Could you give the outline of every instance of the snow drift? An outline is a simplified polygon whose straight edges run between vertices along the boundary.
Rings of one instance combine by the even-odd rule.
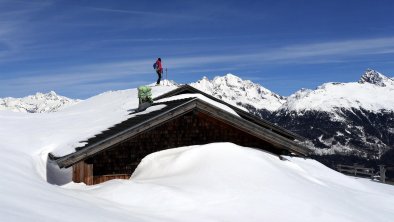
[[[139,208],[143,212],[149,212],[162,220],[175,221],[329,221],[387,221],[394,216],[394,188],[361,179],[356,179],[338,173],[313,160],[287,157],[281,161],[277,156],[258,150],[239,146],[229,143],[214,143],[206,145],[185,147],[167,150],[151,154],[145,157],[129,181],[111,181],[88,190],[89,194],[112,201],[131,209]]]

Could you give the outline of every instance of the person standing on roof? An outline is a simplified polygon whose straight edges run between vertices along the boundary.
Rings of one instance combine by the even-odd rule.
[[[156,83],[156,85],[159,85],[161,80],[161,76],[163,72],[162,64],[161,62],[161,58],[158,58],[154,65],[154,67],[156,70],[157,76],[158,74],[158,79]]]

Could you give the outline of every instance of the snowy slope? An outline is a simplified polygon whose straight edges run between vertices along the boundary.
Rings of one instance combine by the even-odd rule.
[[[394,187],[366,180],[348,177],[331,170],[316,161],[289,157],[284,161],[264,152],[227,143],[219,143],[173,149],[152,154],[145,158],[137,169],[131,180],[115,180],[91,187],[73,183],[61,186],[52,185],[46,182],[50,168],[46,164],[48,151],[74,147],[83,139],[87,138],[106,128],[127,118],[129,111],[137,107],[136,89],[103,93],[58,112],[34,114],[5,111],[0,112],[0,188],[0,213],[1,221],[74,221],[75,219],[87,221],[331,221],[391,221],[394,216]],[[175,88],[160,86],[153,88],[153,95],[157,96]]]
[[[378,112],[382,110],[394,110],[394,80],[389,78],[374,70],[367,70],[367,71],[358,82],[342,83],[326,83],[313,90],[303,89],[288,97],[286,102],[279,108],[283,110],[294,111],[300,112],[301,111],[312,110],[330,112],[334,112],[339,109],[362,109],[374,112]]]
[[[228,74],[221,77],[215,77],[212,81],[205,77],[202,79],[194,83],[191,83],[190,85],[206,93],[214,96],[220,99],[233,105],[247,105],[252,106],[258,109],[265,109],[271,111],[273,111],[277,109],[285,102],[285,98],[278,95],[265,88],[258,84],[252,82],[248,80],[244,80],[232,74]]]
[[[45,94],[43,93],[37,93],[33,95],[21,98],[14,98],[10,97],[4,98],[0,98],[0,110],[9,110],[17,112],[38,113],[55,112],[64,108],[78,103],[81,100],[76,100],[72,99],[62,96],[58,95],[53,91]]]

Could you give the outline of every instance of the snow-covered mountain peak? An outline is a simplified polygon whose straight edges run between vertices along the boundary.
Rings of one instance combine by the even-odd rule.
[[[38,113],[55,112],[60,110],[68,106],[78,103],[81,100],[76,100],[61,96],[57,94],[53,91],[46,93],[41,93],[39,92],[33,95],[21,98],[15,98],[9,97],[0,99],[0,110],[9,110],[17,112]]]
[[[313,90],[301,90],[288,97],[286,103],[280,108],[281,110],[296,111],[300,111],[313,110],[331,112],[342,109],[362,109],[377,112],[381,110],[394,110],[394,85],[393,80],[374,70],[367,70],[359,82],[341,83],[333,82],[329,83],[325,83]]]
[[[210,80],[206,77],[205,77],[198,81],[190,84],[192,86],[202,91],[212,95],[229,103],[234,105],[239,104],[244,105],[249,105],[254,107],[258,109],[265,109],[271,111],[273,111],[277,109],[285,102],[285,98],[278,95],[265,88],[258,84],[254,83],[249,80],[243,80],[239,77],[230,73],[224,76],[217,76],[212,80]]]
[[[394,87],[394,83],[393,79],[391,79],[382,74],[377,71],[371,69],[367,69],[367,71],[362,75],[360,80],[359,81],[360,84],[368,83],[383,87],[387,86],[388,85],[393,85]]]
[[[224,84],[228,86],[234,86],[236,87],[242,85],[244,81],[240,78],[239,77],[234,75],[230,73],[223,76],[222,77],[216,76],[213,80],[213,82],[217,84],[217,85],[222,84]]]
[[[57,95],[57,93],[53,91],[49,91],[51,92],[45,93],[37,92],[36,94],[31,96],[30,98],[33,99],[38,99],[55,100],[62,100],[60,99],[65,98],[67,97],[63,97],[59,95]]]

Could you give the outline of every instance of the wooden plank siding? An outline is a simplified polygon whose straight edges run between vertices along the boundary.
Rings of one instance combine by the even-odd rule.
[[[72,178],[73,182],[80,183],[82,182],[88,185],[93,185],[93,164],[88,164],[84,162],[86,161],[81,161],[73,165],[73,173]]]
[[[94,176],[93,173],[93,164],[88,164],[84,161],[81,161],[74,165],[73,166],[73,170],[72,181],[76,183],[84,183],[87,185],[92,185],[102,183],[109,180],[116,179],[129,179],[131,175],[132,174],[116,174],[106,175]]]
[[[128,179],[143,158],[151,153],[171,148],[192,145],[200,145],[215,142],[231,142],[245,146],[259,148],[270,152],[274,154],[280,154],[281,150],[274,147],[269,143],[257,137],[244,132],[229,124],[216,119],[202,112],[191,111],[170,121],[160,125],[150,130],[141,133],[134,137],[128,139],[109,149],[103,151],[85,160],[89,165],[93,165],[93,184],[104,182],[111,179]]]

